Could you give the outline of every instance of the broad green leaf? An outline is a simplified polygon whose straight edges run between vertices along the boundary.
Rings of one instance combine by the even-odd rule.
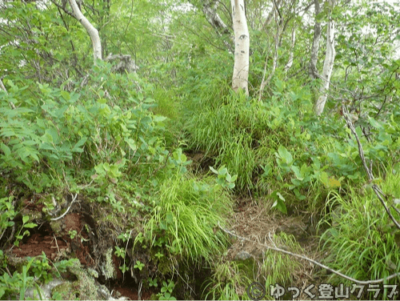
[[[163,116],[157,115],[153,117],[154,121],[157,122],[161,122],[167,119],[168,118]]]
[[[279,156],[282,160],[282,161],[288,165],[292,165],[291,164],[293,160],[293,158],[292,156],[287,150],[284,146],[279,146],[278,150]]]
[[[1,143],[0,146],[1,149],[7,157],[11,155],[11,151],[9,147],[3,143]]]
[[[372,126],[377,129],[379,129],[383,128],[383,126],[373,118],[371,117],[369,117],[369,121]]]
[[[23,227],[28,228],[33,228],[37,227],[37,224],[33,223],[28,223],[23,225],[25,226]]]
[[[29,220],[29,216],[23,216],[23,224],[27,223]]]

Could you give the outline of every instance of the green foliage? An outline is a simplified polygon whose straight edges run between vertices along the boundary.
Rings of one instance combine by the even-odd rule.
[[[136,268],[140,270],[141,272],[142,268],[143,270],[144,264],[139,261],[135,261],[137,262],[135,263],[134,268]]]
[[[64,185],[63,181],[67,181],[69,185],[75,186],[79,177],[83,176],[85,181],[89,181],[88,176],[92,178],[99,188],[112,190],[112,186],[117,183],[121,175],[121,170],[136,170],[143,164],[162,163],[167,152],[162,148],[163,140],[161,136],[163,129],[162,124],[163,118],[153,115],[149,110],[155,101],[132,89],[128,90],[124,89],[133,78],[109,74],[109,65],[96,66],[89,85],[79,93],[71,93],[45,85],[38,85],[40,96],[30,95],[10,82],[9,94],[1,93],[0,97],[3,101],[0,117],[0,134],[3,138],[1,149],[4,155],[0,159],[0,166],[12,173],[16,180],[39,192],[49,188]],[[9,100],[19,107],[15,110],[8,107]],[[111,99],[106,103],[105,94],[107,90]],[[119,106],[115,103],[120,97]]]
[[[251,282],[247,275],[245,265],[234,261],[228,261],[226,262],[217,262],[213,269],[213,273],[209,280],[208,279],[209,283],[205,286],[204,291],[206,299],[210,298],[214,300],[240,300],[240,295],[239,291],[245,291],[242,289],[251,283]]]
[[[8,197],[4,198],[0,198],[0,212],[3,212],[0,216],[0,230],[1,232],[0,239],[2,238],[7,228],[12,226],[15,224],[13,220],[17,214],[14,209],[13,201],[13,197]]]
[[[42,299],[40,286],[38,285],[47,283],[53,279],[53,276],[61,277],[60,273],[66,272],[67,267],[71,267],[75,265],[77,259],[63,260],[54,264],[54,268],[51,267],[44,253],[42,255],[35,258],[27,258],[27,263],[22,266],[22,272],[16,271],[11,275],[8,270],[0,276],[0,299],[16,299],[19,294],[19,300],[25,300],[25,293],[30,288],[36,288],[37,295]],[[2,252],[0,252],[0,261],[7,260]]]
[[[27,235],[28,237],[30,234],[31,233],[27,230],[25,229],[30,229],[35,227],[38,225],[34,223],[28,223],[29,219],[29,216],[23,216],[22,218],[22,222],[23,222],[18,232],[15,236],[16,240],[14,241],[14,245],[17,246],[19,246],[19,242],[23,239],[23,237]],[[24,229],[24,231],[21,235],[21,233]]]
[[[3,237],[7,229],[15,225],[14,219],[16,218],[17,214],[14,209],[13,201],[14,197],[13,196],[9,197],[0,199],[0,212],[2,212],[0,219],[0,239]],[[37,226],[35,223],[29,223],[29,216],[22,216],[22,224],[19,228],[17,234],[16,232],[15,238],[14,245],[19,247],[19,243],[25,235],[29,236],[30,234],[29,229],[33,228]]]
[[[89,42],[86,32],[76,19],[65,14],[49,3],[40,4],[29,2],[17,2],[2,4],[3,18],[8,21],[0,25],[2,33],[0,37],[1,52],[3,59],[0,63],[0,69],[3,74],[11,76],[17,82],[23,85],[27,78],[34,78],[41,83],[54,81],[58,85],[74,74],[81,75],[91,62],[91,58],[84,53],[88,50]]]
[[[22,267],[22,273],[15,271],[12,276],[7,273],[3,273],[0,277],[0,298],[15,298],[19,292],[19,299],[24,301],[25,297],[25,293],[28,288],[34,286],[34,277],[28,276],[28,272],[34,260],[35,259],[31,259],[27,264]]]
[[[226,168],[223,166],[216,170],[210,166],[210,170],[219,177],[217,179],[216,182],[217,184],[224,188],[231,189],[233,189],[235,185],[234,182],[236,181],[237,177],[237,175],[231,176],[228,172],[227,168]]]
[[[265,252],[263,264],[261,268],[261,274],[265,283],[265,287],[268,288],[272,285],[278,283],[284,286],[290,283],[293,279],[294,272],[302,266],[292,257],[288,255],[277,252],[272,250],[268,250]],[[302,248],[298,244],[293,236],[284,234],[283,232],[274,237],[274,242],[278,245],[284,245],[288,248],[290,248],[292,252],[299,254],[303,253]]]
[[[321,242],[324,250],[329,252],[326,261],[330,267],[337,269],[349,276],[360,280],[384,278],[400,271],[398,263],[400,259],[399,244],[400,233],[387,214],[369,185],[357,190],[351,189],[345,197],[333,192],[328,204],[329,211],[322,221],[330,227],[321,237]],[[382,190],[394,198],[399,198],[400,190],[398,183],[400,179],[398,174],[394,175],[389,172],[385,181],[381,185]],[[332,274],[331,283],[344,282],[351,283]],[[393,284],[397,281],[393,279],[384,282],[388,284]],[[396,212],[392,209],[392,213],[396,217]]]
[[[230,262],[214,264],[228,240],[217,228],[225,223],[232,209],[229,193],[247,194],[271,201],[272,206],[283,214],[304,212],[323,213],[328,199],[329,213],[323,220],[332,225],[340,218],[340,225],[330,229],[322,236],[332,264],[364,279],[385,276],[398,261],[396,253],[397,235],[369,191],[362,195],[366,179],[356,142],[338,113],[341,102],[349,106],[368,164],[371,160],[374,173],[381,172],[387,194],[398,198],[396,184],[400,169],[398,161],[400,146],[399,79],[400,61],[392,56],[400,35],[395,30],[400,21],[397,4],[358,1],[344,5],[340,2],[331,12],[326,4],[317,19],[323,23],[331,16],[339,24],[346,24],[346,34],[338,32],[336,36],[337,53],[327,107],[322,118],[314,115],[313,106],[321,80],[310,80],[308,72],[310,42],[313,34],[311,26],[294,12],[299,10],[298,4],[281,4],[280,13],[287,22],[281,28],[274,74],[270,73],[274,64],[275,21],[266,24],[263,12],[270,11],[271,1],[247,1],[246,8],[251,37],[250,96],[233,93],[230,88],[233,60],[230,35],[213,28],[204,16],[201,1],[191,1],[192,7],[178,1],[135,1],[115,0],[82,4],[85,15],[100,32],[104,58],[111,53],[129,54],[140,67],[138,73],[120,74],[112,72],[111,66],[100,61],[92,68],[91,44],[87,33],[78,21],[50,2],[17,1],[0,4],[4,22],[0,22],[0,69],[7,92],[0,89],[0,189],[0,239],[3,243],[12,226],[16,227],[15,246],[36,226],[27,216],[18,216],[17,199],[9,198],[11,186],[27,195],[78,193],[101,206],[110,207],[110,215],[99,218],[118,224],[124,248],[116,246],[115,254],[125,260],[120,269],[125,272],[130,264],[145,274],[147,266],[139,261],[125,263],[130,236],[126,230],[135,226],[143,232],[135,241],[160,266],[170,266],[170,260],[194,263],[213,263],[208,295],[214,299],[232,299],[247,298],[242,292],[247,283],[248,267]],[[20,273],[2,275],[0,295],[14,297],[18,286],[23,288],[20,297],[24,297],[25,288],[50,279],[52,272],[45,257],[29,262]],[[267,285],[277,282],[290,283],[289,267],[294,263],[285,255],[269,252],[261,273]],[[192,173],[185,149],[204,151],[213,178]],[[290,70],[283,70],[291,53],[291,30],[297,33],[293,65]],[[170,300],[175,284],[171,281],[164,283],[158,298]],[[225,11],[226,1],[218,6],[219,17],[230,27],[231,18]],[[150,286],[157,286],[157,280],[172,276],[173,270],[160,268],[160,277],[148,282]],[[259,100],[261,78],[273,75]],[[281,243],[295,245],[291,238],[280,236]],[[50,202],[45,202],[46,213],[52,210]],[[383,217],[384,223],[377,222],[380,213]],[[322,70],[321,54],[317,67]],[[351,229],[362,238],[354,238]],[[325,46],[322,38],[320,55]],[[346,251],[349,255],[335,258]],[[71,239],[78,233],[69,232]],[[334,233],[339,226],[341,235]]]
[[[67,233],[70,235],[71,240],[73,240],[77,234],[77,231],[75,230],[71,230]]]
[[[176,298],[171,295],[174,289],[175,285],[171,280],[168,280],[168,283],[164,281],[163,280],[163,285],[161,289],[160,293],[157,294],[157,297],[159,297],[159,300],[176,300]]]

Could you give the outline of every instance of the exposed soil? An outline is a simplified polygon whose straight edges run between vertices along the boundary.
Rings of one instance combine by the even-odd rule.
[[[140,298],[139,297],[138,291],[136,287],[134,287],[135,285],[130,286],[129,284],[124,284],[126,285],[116,287],[113,289],[119,293],[113,293],[114,297],[123,296],[127,297],[131,300],[151,300],[154,293],[149,291],[141,291]]]
[[[215,165],[215,159],[212,157],[206,156],[203,152],[199,151],[186,151],[185,154],[189,160],[193,161],[192,162],[191,167],[194,172],[201,171],[205,172],[209,172],[209,167]]]
[[[68,214],[56,221],[47,221],[42,218],[46,215],[43,211],[44,206],[37,197],[30,201],[23,201],[23,215],[35,217],[33,221],[39,226],[30,230],[31,235],[23,239],[20,243],[19,247],[12,247],[11,254],[18,258],[39,256],[44,252],[46,256],[53,262],[64,259],[75,258],[79,259],[82,266],[92,268],[99,271],[99,264],[101,264],[106,250],[110,247],[114,246],[114,241],[111,233],[98,226],[93,217],[94,213],[90,204],[83,200],[79,200],[73,204]],[[139,295],[133,281],[129,283],[124,284],[122,280],[122,273],[119,268],[120,264],[118,257],[112,255],[115,270],[117,271],[116,280],[102,284],[115,285],[115,289],[111,288],[119,297],[124,296],[136,301]],[[150,298],[151,292],[142,291],[142,299]],[[99,240],[99,232],[102,236]]]
[[[57,260],[58,255],[69,253],[69,248],[68,243],[55,237],[38,232],[31,235],[27,242],[12,250],[12,253],[18,257],[24,257],[28,256],[32,257],[41,255],[43,251],[48,259],[49,258],[53,261]]]
[[[82,215],[78,213],[69,213],[60,222],[62,230],[59,233],[55,233],[51,227],[49,222],[45,222],[36,229],[33,229],[33,234],[25,241],[21,243],[19,247],[14,248],[12,252],[16,257],[39,256],[43,252],[53,261],[63,258],[67,258],[67,254],[74,253],[76,257],[80,260],[81,264],[85,266],[92,267],[95,262],[90,251],[90,240],[86,231],[85,226],[87,223]],[[37,209],[42,210],[39,206]]]

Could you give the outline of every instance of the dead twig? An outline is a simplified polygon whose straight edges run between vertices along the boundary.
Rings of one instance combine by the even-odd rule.
[[[56,218],[53,218],[50,220],[54,221],[58,220],[64,217],[69,211],[75,201],[76,201],[78,193],[77,195],[76,193],[73,197],[73,199],[70,205],[66,211],[60,216]]]

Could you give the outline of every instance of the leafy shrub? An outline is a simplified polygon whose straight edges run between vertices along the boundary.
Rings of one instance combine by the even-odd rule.
[[[88,182],[95,173],[94,180],[102,187],[106,182],[116,183],[123,170],[137,171],[141,167],[149,168],[153,161],[157,165],[165,159],[166,154],[162,134],[164,117],[154,115],[149,109],[154,106],[154,99],[144,97],[136,78],[110,74],[109,65],[96,66],[88,85],[80,91],[70,92],[45,85],[38,84],[38,87],[29,87],[36,92],[29,94],[9,81],[9,93],[0,92],[1,105],[0,116],[0,134],[3,139],[0,148],[3,154],[0,158],[0,167],[13,175],[17,181],[23,183],[37,192],[53,187],[68,185],[74,187],[78,180]],[[11,109],[7,103],[12,101],[17,109]],[[132,83],[136,81],[136,88],[132,88]]]

